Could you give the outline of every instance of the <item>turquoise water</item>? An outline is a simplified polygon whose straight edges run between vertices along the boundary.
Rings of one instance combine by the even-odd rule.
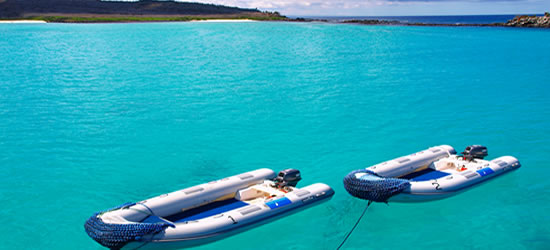
[[[324,182],[335,188],[336,196],[327,203],[199,249],[335,249],[362,211],[367,202],[349,197],[343,188],[342,179],[349,171],[441,144],[451,144],[459,151],[471,143],[489,146],[489,159],[511,154],[520,159],[523,168],[451,199],[422,204],[374,204],[346,244],[346,249],[380,248],[429,249],[547,249],[550,244],[550,167],[547,162],[550,145],[550,31],[538,29],[370,26],[290,23],[145,23],[140,24],[84,24],[0,25],[0,213],[0,240],[2,249],[100,249],[84,232],[83,223],[93,212],[131,201],[136,201],[193,185],[262,167],[275,169],[299,168],[304,178],[300,185]]]

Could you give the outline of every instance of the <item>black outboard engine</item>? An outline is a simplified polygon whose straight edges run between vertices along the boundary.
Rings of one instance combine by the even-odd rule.
[[[289,186],[294,188],[301,179],[301,175],[299,170],[295,169],[287,169],[279,172],[277,176],[274,180],[275,183],[278,188],[283,188]]]
[[[484,159],[488,154],[488,152],[487,147],[480,145],[473,145],[466,147],[466,148],[462,154],[464,159],[467,160],[471,161],[474,159]]]

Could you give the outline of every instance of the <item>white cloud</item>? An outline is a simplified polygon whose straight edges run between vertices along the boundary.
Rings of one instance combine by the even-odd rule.
[[[208,3],[247,8],[257,8],[261,10],[278,11],[285,15],[297,16],[301,15],[322,16],[344,16],[348,15],[365,16],[406,15],[440,15],[483,14],[509,14],[532,13],[543,13],[550,10],[550,0],[191,0],[190,2],[195,2]]]
[[[386,4],[390,2],[378,0],[338,0],[334,1],[318,0],[276,0],[272,1],[268,0],[249,0],[251,1],[243,0],[195,0],[196,2],[217,4],[247,8],[257,8],[263,10],[279,11],[288,10],[295,10],[301,12],[309,12],[307,8],[313,8],[310,10],[336,10],[343,9],[366,8],[372,6]]]

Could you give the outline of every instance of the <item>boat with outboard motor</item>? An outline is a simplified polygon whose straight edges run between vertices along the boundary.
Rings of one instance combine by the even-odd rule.
[[[207,243],[223,238],[292,213],[328,200],[333,196],[334,192],[329,186],[321,183],[314,184],[301,188],[295,187],[301,179],[300,171],[293,169],[282,170],[277,176],[271,169],[260,169],[253,171],[199,185],[159,196],[135,203],[125,204],[106,211],[97,213],[90,217],[85,224],[85,229],[89,236],[104,246],[114,249],[169,249],[190,247]]]
[[[457,155],[453,147],[446,145],[434,147],[409,155],[377,164],[368,168],[354,171],[348,174],[344,179],[345,189],[353,196],[370,201],[381,202],[418,202],[442,199],[459,193],[503,174],[519,168],[521,165],[517,159],[511,156],[503,156],[490,161],[484,160],[488,153],[487,148],[480,145],[468,146],[461,155]]]

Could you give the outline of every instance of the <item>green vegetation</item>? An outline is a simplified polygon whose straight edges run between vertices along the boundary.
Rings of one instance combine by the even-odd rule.
[[[37,17],[33,17],[29,19],[34,20],[42,20],[48,22],[57,22],[80,23],[108,22],[145,22],[168,21],[181,21],[202,20],[198,18],[197,19],[193,19],[189,17],[88,17],[66,16],[39,16]]]
[[[261,21],[283,21],[289,19],[283,16],[267,15],[258,16],[252,15],[250,16],[244,15],[242,16],[217,16],[213,17],[209,16],[175,16],[169,17],[125,16],[99,17],[90,17],[68,16],[38,16],[22,18],[8,18],[11,20],[42,20],[47,22],[62,23],[91,23],[114,22],[178,22],[207,20],[228,19],[238,20],[247,19]]]
[[[0,0],[0,20],[39,20],[49,22],[78,23],[99,23],[122,22],[176,22],[200,20],[233,19],[237,20],[242,19],[248,19],[262,21],[283,21],[289,19],[278,12],[264,11],[219,5],[185,2],[163,1],[144,1],[132,2],[88,0],[84,1],[68,0],[44,0],[36,1],[14,0],[8,1]]]

